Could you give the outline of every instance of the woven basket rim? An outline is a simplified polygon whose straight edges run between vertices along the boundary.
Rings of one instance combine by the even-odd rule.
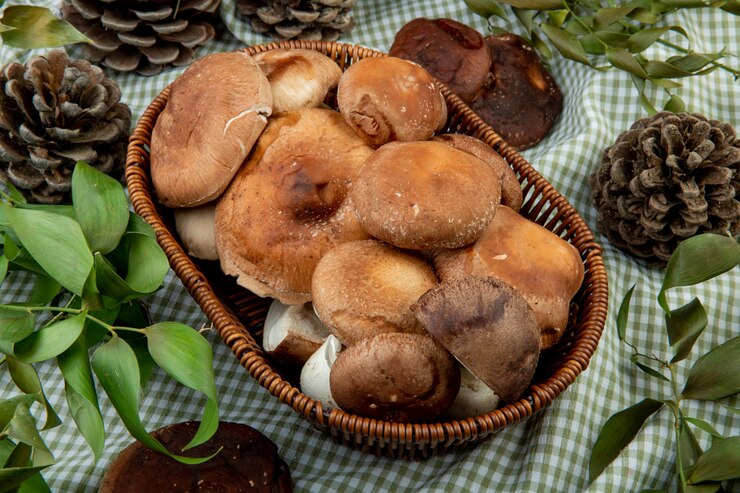
[[[443,84],[438,84],[448,104],[448,113],[460,120],[461,130],[469,131],[496,150],[517,172],[525,193],[525,203],[522,207],[529,217],[542,215],[542,225],[553,231],[566,229],[574,237],[569,240],[580,252],[587,273],[581,291],[588,291],[589,306],[579,309],[579,328],[560,364],[544,381],[532,384],[521,399],[488,413],[457,420],[407,423],[386,421],[363,417],[334,408],[327,412],[320,401],[314,401],[274,371],[258,343],[225,303],[217,297],[207,278],[181,246],[159,212],[153,195],[149,173],[149,140],[158,115],[165,107],[171,86],[166,87],[152,102],[138,121],[129,141],[126,168],[126,178],[131,201],[136,212],[151,225],[176,274],[211,321],[223,340],[249,374],[273,395],[317,426],[348,443],[365,440],[380,447],[393,446],[400,444],[447,448],[476,441],[538,412],[549,404],[572,383],[578,375],[586,369],[599,341],[606,320],[608,301],[608,285],[601,249],[585,222],[567,200],[514,149],[508,145],[466,105]],[[388,56],[380,51],[347,43],[308,41],[283,41],[252,46],[241,49],[250,54],[276,49],[308,49],[322,52],[338,63],[342,69],[360,58]],[[568,331],[576,331],[570,325]]]

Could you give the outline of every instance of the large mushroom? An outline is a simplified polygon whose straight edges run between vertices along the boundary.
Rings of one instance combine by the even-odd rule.
[[[481,34],[473,28],[451,19],[435,19],[417,18],[404,25],[396,34],[392,45],[389,50],[390,55],[419,63],[423,67],[432,75],[444,83],[465,102],[469,103],[474,100],[486,81],[491,63],[491,57],[487,43]]]
[[[385,333],[359,342],[340,352],[330,371],[331,396],[342,409],[364,416],[391,421],[415,421],[433,418],[443,412],[453,401],[459,389],[460,383],[459,367],[452,356],[428,335],[397,333]]]
[[[363,339],[382,333],[393,332],[426,333],[410,310],[410,306],[425,292],[437,284],[437,279],[430,264],[426,260],[375,240],[346,242],[327,252],[318,263],[312,279],[312,295],[314,307],[319,317],[333,335],[346,345],[352,345]]]
[[[512,402],[519,398],[531,382],[540,355],[539,332],[533,311],[526,301],[509,285],[496,279],[471,276],[454,281],[442,283],[422,296],[412,309],[426,330],[464,366],[506,402]]]
[[[485,162],[471,154],[438,142],[425,141],[421,142],[391,142],[376,150],[365,163],[350,192],[353,209],[366,231],[374,237],[401,248],[421,250],[437,248],[457,248],[475,241],[494,216],[500,201],[501,175]]]
[[[429,139],[434,132],[442,129],[447,119],[447,108],[445,100],[429,73],[416,63],[393,57],[366,58],[356,62],[343,73],[338,86],[337,99],[339,110],[350,125],[367,143],[374,147],[378,147],[390,141],[414,141]]]
[[[268,80],[249,54],[242,52],[209,54],[195,62],[171,84],[167,104],[156,121],[151,138],[151,176],[155,192],[160,202],[169,207],[193,207],[216,199],[226,188],[266,125],[272,110],[272,96]]]
[[[462,134],[444,134],[433,137],[433,141],[442,142],[455,148],[469,153],[488,163],[496,172],[501,174],[501,204],[518,211],[521,207],[523,202],[523,193],[519,182],[515,172],[503,158],[489,146],[474,137]]]
[[[475,243],[460,249],[435,251],[434,256],[435,270],[443,281],[463,278],[470,275],[495,277],[513,286],[532,306],[541,332],[542,349],[550,347],[558,341],[567,327],[570,301],[582,284],[584,276],[584,265],[576,248],[548,230],[504,206],[500,206],[493,220],[480,238]]]
[[[314,50],[300,49],[289,50],[270,50],[256,54],[252,57],[265,74],[270,84],[273,100],[273,109],[274,113],[292,111],[308,107],[317,107],[323,102],[328,92],[337,86],[342,73],[338,65],[328,57]]]
[[[216,243],[223,273],[237,277],[237,283],[260,296],[276,298],[286,304],[302,304],[311,300],[311,279],[315,266],[326,251],[341,243],[368,238],[346,201],[348,188],[363,163],[372,151],[352,130],[337,112],[318,108],[311,108],[295,112],[282,113],[271,120],[250,156],[218,203],[216,210]]]
[[[562,93],[554,80],[543,65],[533,48],[518,36],[509,33],[485,37],[492,57],[490,76],[476,99],[471,104],[471,108],[509,144],[517,149],[522,150],[533,146],[548,134],[562,109]]]

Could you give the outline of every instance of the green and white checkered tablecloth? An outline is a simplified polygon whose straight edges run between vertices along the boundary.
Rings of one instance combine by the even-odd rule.
[[[662,280],[662,271],[647,267],[613,248],[598,232],[597,240],[603,244],[610,285],[610,308],[606,329],[588,369],[543,412],[468,449],[420,461],[391,460],[368,455],[336,444],[270,395],[249,376],[214,332],[207,333],[215,352],[216,382],[220,393],[222,420],[247,423],[273,439],[291,470],[296,491],[384,491],[401,492],[496,491],[599,492],[667,488],[673,492],[674,458],[672,418],[667,408],[657,414],[611,466],[593,484],[588,483],[588,459],[599,430],[609,416],[648,395],[669,398],[669,389],[645,375],[629,362],[630,350],[618,340],[615,326],[616,310],[626,290],[637,282],[628,337],[634,345],[659,355],[669,355],[663,321],[654,299]],[[615,70],[601,73],[556,57],[550,69],[565,94],[565,109],[550,136],[523,154],[579,211],[594,230],[596,213],[590,202],[588,175],[599,165],[601,150],[644,114],[628,76]],[[37,367],[50,399],[64,419],[64,424],[43,434],[59,462],[43,473],[54,492],[95,492],[107,464],[131,439],[101,391],[101,404],[108,435],[104,455],[97,463],[69,417],[63,395],[63,381],[57,368],[41,364]],[[486,22],[467,10],[463,1],[414,0],[392,1],[359,0],[353,11],[357,27],[341,40],[387,51],[395,33],[405,23],[416,17],[451,17],[486,32]],[[740,333],[740,268],[702,285],[674,290],[668,298],[674,308],[698,295],[709,314],[709,326],[696,345],[693,357]],[[716,71],[709,75],[685,81],[680,93],[689,109],[740,127],[740,84],[724,71]],[[148,429],[199,417],[203,401],[158,371],[142,398],[142,417]],[[724,13],[696,10],[669,18],[671,23],[683,25],[694,39],[696,51],[740,50],[740,18]],[[197,328],[209,327],[207,319],[173,274],[168,275],[163,289],[149,299],[155,321],[176,320]],[[122,88],[123,98],[137,118],[155,96],[183,70],[175,68],[150,78],[111,72]],[[220,11],[226,28],[199,55],[267,42],[265,37],[252,33],[235,12],[235,0],[224,0]],[[692,401],[687,406],[689,415],[711,421],[722,434],[740,433],[740,419],[714,403]],[[24,276],[12,275],[0,288],[0,301],[18,300],[29,292]],[[0,367],[0,394],[4,397],[17,393],[5,367]],[[0,61],[25,60],[34,53],[0,47]],[[49,0],[33,0],[29,3],[54,7],[59,3]],[[709,444],[709,435],[699,431],[699,442],[706,448]],[[737,398],[728,403],[740,408]],[[69,52],[81,56],[75,47]]]

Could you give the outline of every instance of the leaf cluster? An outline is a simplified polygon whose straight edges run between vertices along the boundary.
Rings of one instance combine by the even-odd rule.
[[[187,463],[198,463],[208,459],[174,455],[148,434],[139,416],[140,396],[154,367],[158,366],[180,383],[204,394],[207,399],[198,432],[186,449],[201,444],[212,436],[218,425],[218,409],[210,344],[200,333],[178,322],[151,323],[139,299],[159,289],[169,268],[167,257],[158,245],[153,229],[140,217],[130,211],[122,184],[83,162],[78,162],[72,176],[72,205],[31,205],[8,183],[10,194],[0,193],[0,285],[21,270],[34,279],[29,299],[0,305],[0,374],[8,374],[19,390],[18,395],[0,398],[0,492],[30,487],[30,491],[49,491],[38,472],[54,463],[54,456],[42,439],[42,432],[62,423],[46,396],[34,364],[51,360],[61,372],[70,413],[78,428],[98,459],[104,450],[105,432],[94,379],[99,382],[130,434],[149,447]],[[39,406],[46,418],[42,426],[36,421],[32,407]]]
[[[592,481],[605,469],[634,438],[647,420],[663,408],[669,408],[674,417],[677,484],[680,492],[704,492],[731,491],[727,482],[740,477],[740,435],[727,437],[719,433],[710,422],[685,414],[681,403],[688,399],[716,401],[740,394],[740,336],[732,338],[699,357],[688,372],[688,377],[682,386],[678,380],[677,365],[688,358],[695,343],[708,325],[709,318],[699,298],[673,310],[667,304],[666,293],[671,288],[694,285],[711,279],[740,265],[740,243],[731,237],[712,234],[702,234],[681,242],[668,263],[662,286],[658,295],[658,303],[664,312],[666,334],[674,355],[670,360],[642,352],[626,340],[631,298],[635,285],[627,292],[618,310],[617,327],[619,339],[632,348],[631,361],[643,372],[670,385],[673,396],[668,399],[647,398],[611,416],[603,426],[592,451],[589,468],[590,477]],[[709,433],[712,438],[711,448],[702,449],[694,434],[696,429]],[[740,410],[727,408],[736,415]]]
[[[91,40],[66,21],[58,18],[47,8],[35,6],[20,5],[6,7],[0,18],[0,37],[5,44],[17,48],[29,49],[53,47],[82,42],[91,42]],[[4,4],[4,0],[0,0],[0,7]]]
[[[504,31],[490,23],[493,16],[510,22],[510,11],[526,32],[525,37],[544,59],[550,59],[553,55],[552,45],[563,57],[602,71],[613,67],[629,74],[640,96],[641,105],[651,114],[658,112],[645,91],[646,82],[662,88],[669,97],[663,109],[676,112],[685,111],[685,104],[674,91],[682,86],[679,79],[707,74],[719,68],[730,72],[736,79],[740,78],[740,71],[717,61],[731,54],[723,50],[712,53],[695,52],[692,48],[692,40],[684,27],[666,22],[667,16],[683,9],[710,8],[722,9],[732,15],[740,15],[740,0],[634,0],[620,3],[595,0],[465,0],[470,9],[489,20],[492,32]],[[657,43],[676,53],[666,59],[653,59],[648,56],[647,50]],[[677,44],[669,39],[669,33],[676,33],[683,43]],[[508,11],[502,4],[509,6]]]

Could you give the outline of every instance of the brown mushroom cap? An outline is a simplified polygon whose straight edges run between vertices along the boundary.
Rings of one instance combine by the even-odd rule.
[[[454,248],[471,243],[480,235],[492,218],[500,201],[500,176],[492,167],[473,155],[438,142],[390,142],[374,152],[367,160],[350,191],[355,212],[366,231],[371,235],[395,246],[410,249]]]
[[[330,373],[331,394],[339,406],[343,409],[363,416],[391,421],[419,421],[433,418],[443,412],[453,401],[459,389],[460,383],[459,367],[452,356],[442,347],[427,335],[399,333],[386,333],[361,341],[339,353]]]
[[[416,256],[375,240],[367,240],[344,243],[329,251],[322,257],[315,269],[312,281],[312,292],[313,304],[319,318],[344,345],[352,345],[363,339],[382,333],[401,332],[427,334],[411,312],[410,307],[422,294],[437,284],[437,279],[429,263]]]
[[[435,270],[443,281],[470,276],[491,276],[502,280],[514,287],[531,305],[535,313],[541,333],[541,345],[543,349],[550,347],[559,340],[567,326],[570,301],[582,284],[584,276],[584,265],[576,248],[548,230],[501,205],[485,232],[475,243],[460,249],[434,252]]]
[[[273,100],[273,109],[274,113],[292,111],[308,107],[317,107],[323,102],[328,92],[337,86],[342,73],[338,65],[327,56],[314,50],[293,49],[289,50],[270,50],[256,54],[253,58],[266,75],[271,87]]]
[[[491,165],[497,172],[501,173],[501,204],[518,211],[523,203],[523,193],[520,184],[514,171],[502,157],[488,145],[473,137],[462,134],[445,134],[434,137],[432,140],[442,142],[455,148],[461,150],[468,152]]]
[[[346,200],[348,186],[372,150],[352,130],[337,112],[316,108],[281,114],[273,118],[258,141],[250,157],[219,201],[216,210],[216,243],[223,273],[238,276],[237,283],[259,295],[276,298],[286,304],[300,304],[310,301],[311,279],[315,266],[326,251],[340,243],[367,238]]]
[[[169,207],[192,207],[215,199],[223,192],[242,163],[265,126],[272,107],[272,97],[268,81],[250,55],[241,51],[208,55],[196,61],[172,83],[167,104],[157,119],[151,138],[151,176],[156,195],[160,202]]]
[[[422,296],[412,309],[429,333],[472,373],[487,385],[506,402],[512,402],[519,398],[532,380],[540,354],[539,332],[533,311],[526,301],[510,286],[496,279],[471,276],[440,284]]]
[[[132,493],[165,491],[173,493],[194,492],[248,491],[258,493],[287,493],[292,491],[292,483],[288,466],[279,456],[277,446],[261,433],[246,425],[221,421],[214,436],[204,444],[183,452],[183,448],[194,436],[199,424],[195,422],[176,423],[150,433],[172,453],[193,457],[204,457],[214,454],[213,458],[203,464],[191,465],[185,464],[153,450],[137,441],[125,448],[109,466],[100,486],[100,493]]]
[[[447,107],[443,96],[434,83],[430,74],[416,63],[393,57],[366,58],[354,63],[343,74],[338,85],[337,100],[339,110],[350,125],[370,146],[378,147],[390,141],[412,141],[429,139],[434,132],[443,128],[447,118]]]
[[[562,95],[555,81],[543,66],[535,51],[521,38],[512,34],[485,37],[492,55],[491,75],[480,94],[471,104],[471,108],[509,144],[517,149],[522,150],[534,145],[547,135],[562,109]]]
[[[465,102],[471,102],[482,88],[488,74],[491,63],[489,49],[482,35],[473,28],[451,19],[434,19],[416,18],[405,25],[396,33],[394,41],[389,51],[389,55],[417,62],[432,75],[444,83]]]

